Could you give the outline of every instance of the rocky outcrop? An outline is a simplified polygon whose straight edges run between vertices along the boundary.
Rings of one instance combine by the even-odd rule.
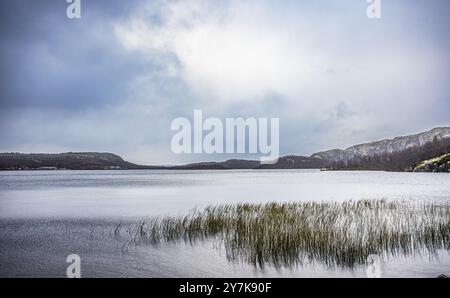
[[[408,171],[415,172],[450,172],[450,153],[449,153],[436,158],[431,159],[423,161],[408,169]]]
[[[403,136],[374,142],[357,145],[348,148],[344,150],[336,149],[315,153],[310,157],[328,160],[333,162],[348,161],[357,158],[364,157],[368,157],[385,154],[389,154],[406,150],[410,148],[419,147],[423,146],[428,143],[445,138],[450,138],[450,127],[440,127],[425,132],[407,136]]]

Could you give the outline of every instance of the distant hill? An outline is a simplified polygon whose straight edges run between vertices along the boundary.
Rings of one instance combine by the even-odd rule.
[[[441,137],[437,135],[431,140],[418,146],[409,146],[402,150],[396,151],[380,151],[380,153],[375,153],[371,155],[364,155],[366,156],[357,155],[353,158],[340,160],[331,162],[330,169],[339,170],[372,170],[395,171],[435,171],[444,172],[446,166],[441,170],[439,161],[441,161],[440,157],[445,155],[450,152],[450,137]]]
[[[100,153],[92,152],[49,154],[0,153],[0,170],[55,169],[88,170],[119,169],[162,169],[185,170],[212,170],[245,169],[313,169],[325,168],[333,170],[370,170],[401,171],[419,169],[427,169],[436,170],[433,166],[422,168],[418,167],[419,163],[429,164],[424,162],[450,153],[450,127],[440,127],[421,133],[357,145],[344,149],[336,149],[314,153],[310,157],[293,155],[280,157],[275,164],[263,164],[255,160],[248,160],[234,159],[218,162],[202,162],[176,166],[146,166],[134,164],[123,160],[120,156],[110,153]]]
[[[195,163],[179,166],[175,166],[171,169],[186,170],[191,170],[212,169],[219,169],[223,170],[230,169],[255,169],[260,165],[260,161],[250,160],[231,159],[226,161],[220,162],[205,162]]]
[[[285,156],[279,158],[277,162],[273,164],[264,164],[258,167],[260,169],[315,169],[328,167],[331,163],[327,160],[321,159],[320,158],[308,157],[302,156],[291,155]]]
[[[123,160],[120,156],[110,153],[85,152],[77,153],[68,152],[70,153],[50,154],[39,153],[35,154],[11,153],[0,153],[0,170],[18,170],[37,169],[44,170],[59,169],[82,170],[93,170],[116,169],[136,169],[159,168],[157,167],[153,167],[137,165]]]
[[[336,149],[316,153],[310,156],[316,158],[318,158],[334,162],[345,162],[359,158],[372,157],[377,155],[390,154],[407,150],[408,149],[421,147],[428,143],[429,143],[436,139],[441,140],[445,138],[450,138],[450,127],[438,127],[440,128],[435,128],[428,131],[416,134],[378,141],[352,146],[344,150]]]
[[[194,163],[185,165],[175,166],[171,167],[171,169],[180,170],[224,170],[228,169],[226,168],[219,162],[200,162],[198,163]]]
[[[284,156],[279,158],[277,162],[272,164],[261,164],[260,161],[252,160],[247,160],[233,159],[221,162],[202,162],[179,166],[172,167],[172,169],[185,170],[219,169],[221,170],[234,169],[308,169],[323,168],[329,166],[330,162],[320,159],[302,156],[288,155],[290,156]]]

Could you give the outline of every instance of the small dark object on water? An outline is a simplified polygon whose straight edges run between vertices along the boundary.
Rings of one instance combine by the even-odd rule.
[[[439,278],[450,278],[444,274],[442,274],[437,277]]]

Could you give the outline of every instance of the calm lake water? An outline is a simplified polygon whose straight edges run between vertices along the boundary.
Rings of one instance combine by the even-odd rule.
[[[219,244],[212,240],[192,245],[181,243],[169,243],[156,246],[138,246],[125,251],[121,243],[115,240],[111,233],[118,222],[167,215],[183,214],[193,209],[221,203],[288,201],[340,201],[366,199],[375,199],[450,202],[450,174],[440,173],[342,172],[310,170],[274,170],[192,171],[46,171],[0,172],[0,276],[42,276],[65,277],[65,257],[70,254],[80,254],[82,261],[82,276],[87,277],[283,277],[366,277],[365,268],[339,269],[328,268],[320,264],[307,264],[301,267],[284,269],[266,268],[255,268],[249,264],[228,262]],[[381,262],[382,275],[388,277],[434,277],[440,274],[450,275],[450,254],[441,250],[436,256],[404,256]]]

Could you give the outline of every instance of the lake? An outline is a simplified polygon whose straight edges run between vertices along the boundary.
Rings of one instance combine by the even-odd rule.
[[[193,245],[182,242],[164,243],[149,246],[140,245],[123,250],[123,244],[112,237],[112,232],[118,222],[131,222],[144,218],[151,218],[159,216],[184,214],[195,208],[227,203],[249,203],[305,201],[340,201],[370,199],[405,200],[415,202],[423,201],[447,204],[450,200],[450,175],[445,173],[346,172],[310,170],[259,170],[193,171],[142,170],[138,171],[42,171],[0,172],[0,277],[14,276],[65,277],[65,257],[70,254],[78,254],[81,258],[83,277],[366,277],[366,270],[364,266],[352,268],[331,268],[319,263],[308,263],[290,268],[257,268],[244,262],[230,262],[225,256],[220,244],[213,239],[206,239]],[[435,277],[441,274],[450,275],[450,254],[446,251],[440,251],[432,256],[427,254],[401,256],[381,261],[382,277]]]

